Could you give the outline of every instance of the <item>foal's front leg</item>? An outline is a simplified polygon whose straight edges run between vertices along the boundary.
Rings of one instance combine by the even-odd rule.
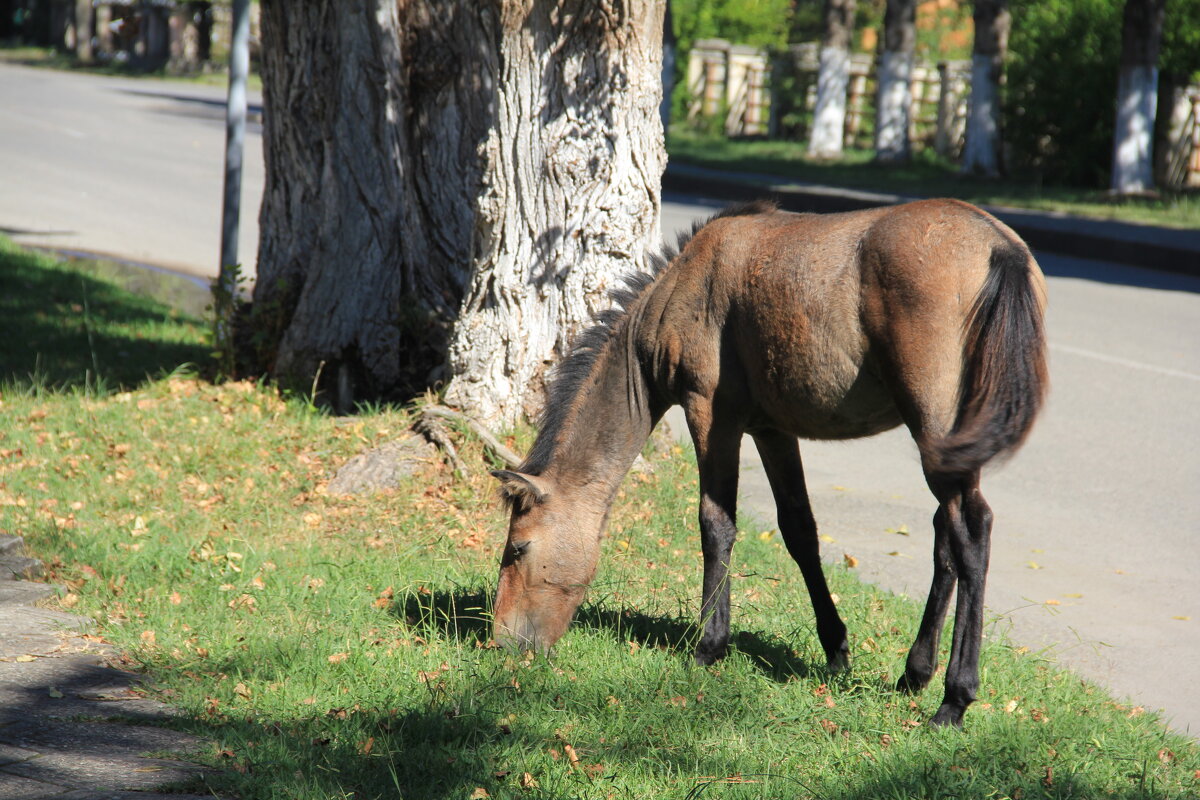
[[[702,633],[694,658],[699,665],[708,665],[725,656],[729,638],[730,606],[729,570],[732,547],[736,537],[736,507],[738,472],[738,451],[742,431],[711,424],[711,414],[704,413],[694,414],[690,408],[688,418],[697,454],[700,488],[699,518],[704,566],[701,618]]]

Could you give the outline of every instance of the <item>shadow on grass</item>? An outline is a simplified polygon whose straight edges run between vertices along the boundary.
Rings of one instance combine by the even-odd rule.
[[[453,591],[413,592],[397,606],[396,613],[411,626],[428,634],[478,646],[485,646],[491,638],[492,597],[488,590],[470,588]],[[602,604],[585,603],[576,613],[572,627],[591,629],[610,636],[619,643],[634,642],[641,647],[663,649],[690,663],[700,631],[694,622],[675,617],[645,613],[634,609],[607,608]],[[731,648],[745,655],[756,668],[768,678],[781,683],[826,672],[824,665],[817,667],[798,657],[784,640],[765,637],[757,632],[739,631],[731,635]]]
[[[647,779],[672,787],[653,794],[662,798],[823,798],[845,800],[1005,796],[1035,799],[1107,797],[1128,800],[1166,796],[1142,776],[1126,775],[1130,786],[1114,791],[1085,774],[1049,771],[1036,741],[1020,737],[980,738],[959,732],[918,729],[910,735],[927,739],[918,746],[878,750],[867,743],[878,737],[873,720],[865,717],[845,732],[857,742],[849,749],[872,748],[837,773],[812,775],[785,753],[725,753],[710,746],[714,740],[738,735],[738,725],[770,724],[766,708],[756,708],[756,695],[733,690],[730,695],[747,713],[728,709],[714,714],[707,704],[661,711],[647,707],[630,708],[635,724],[594,706],[588,696],[608,690],[602,680],[581,674],[579,683],[545,680],[550,669],[515,672],[502,665],[513,660],[497,653],[468,666],[421,674],[427,693],[403,708],[380,708],[303,706],[256,717],[236,713],[196,714],[177,721],[185,730],[216,739],[214,764],[227,770],[210,778],[212,788],[248,800],[273,797],[339,797],[444,800],[471,798],[639,797]],[[481,590],[413,596],[396,611],[412,618],[425,635],[481,643],[487,620],[467,612],[486,597]],[[306,647],[303,636],[255,644],[219,666],[222,676],[252,676],[276,661],[269,656]],[[805,747],[846,751],[844,740],[815,726],[787,733],[807,740]],[[562,750],[564,709],[577,719],[567,729],[583,761],[574,769],[550,750]],[[688,736],[670,735],[675,726],[687,726]],[[639,626],[636,621],[622,624],[623,634]]]
[[[131,388],[185,364],[204,365],[210,358],[205,342],[206,326],[200,319],[150,297],[121,288],[126,285],[139,292],[149,291],[144,285],[131,285],[129,280],[150,281],[150,275],[122,273],[118,265],[68,264],[0,242],[0,385],[57,390],[78,388],[115,390]],[[182,281],[178,276],[162,275],[159,282]],[[184,291],[163,285],[161,291]],[[191,286],[193,302],[198,287]]]

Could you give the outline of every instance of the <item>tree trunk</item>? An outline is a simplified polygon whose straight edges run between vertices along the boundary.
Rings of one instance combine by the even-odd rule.
[[[916,0],[887,0],[884,24],[883,48],[879,66],[875,140],[876,160],[884,162],[905,162],[910,158],[909,122],[911,111],[911,83],[915,54],[915,16]]]
[[[93,36],[93,8],[91,0],[76,0],[75,7],[75,56],[78,61],[86,64],[91,63],[94,59],[92,40]]]
[[[364,9],[343,0],[264,0],[262,7],[266,185],[260,221],[258,276],[250,320],[241,327],[263,365],[276,377],[304,388],[315,382],[339,408],[363,397],[411,397],[451,373],[447,399],[488,422],[511,421],[538,403],[545,364],[563,349],[572,329],[603,303],[605,290],[634,265],[657,230],[660,176],[664,160],[658,111],[662,4],[569,1],[374,0]]]
[[[485,152],[485,187],[479,198],[472,282],[457,323],[448,358],[452,377],[445,399],[491,423],[511,423],[539,409],[547,366],[564,352],[573,334],[594,312],[608,305],[607,295],[640,261],[646,246],[658,237],[660,176],[664,166],[663,133],[659,115],[663,3],[598,4],[592,0],[560,2],[505,2],[495,82],[500,98]]]
[[[1001,174],[1000,97],[1000,86],[1011,21],[1007,0],[975,0],[974,17],[975,30],[970,92],[962,172],[989,177],[997,177]]]
[[[847,88],[849,83],[850,49],[853,31],[856,0],[825,0],[823,16],[824,31],[819,59],[817,93],[808,151],[809,156],[823,158],[839,158],[843,151]]]
[[[1112,166],[1111,191],[1122,194],[1149,191],[1154,187],[1153,166],[1153,132],[1157,106],[1158,56],[1161,43],[1165,0],[1126,0],[1123,25],[1121,69],[1119,77]]]
[[[345,411],[355,399],[423,389],[444,357],[447,333],[468,279],[474,233],[472,205],[481,183],[477,150],[486,135],[492,111],[492,89],[484,76],[497,18],[485,8],[423,0],[407,3],[267,0],[262,3],[265,185],[252,324],[260,362],[284,382],[338,390],[330,399]]]

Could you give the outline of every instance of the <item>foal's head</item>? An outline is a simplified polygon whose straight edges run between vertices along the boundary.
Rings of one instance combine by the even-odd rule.
[[[548,476],[538,476],[510,471],[497,471],[492,474],[499,479],[512,510],[508,536],[501,562],[500,575],[494,611],[494,635],[497,642],[505,646],[546,652],[565,632],[594,575],[600,551],[600,540],[606,515],[603,503],[592,497],[585,487],[574,487]]]

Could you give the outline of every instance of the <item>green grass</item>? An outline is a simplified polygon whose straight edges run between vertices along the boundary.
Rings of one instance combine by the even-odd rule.
[[[376,410],[351,418],[331,418],[258,384],[208,382],[179,373],[106,395],[70,387],[57,392],[10,380],[0,399],[0,530],[24,535],[65,589],[60,603],[96,619],[99,631],[154,680],[157,694],[183,712],[175,724],[213,740],[201,759],[226,769],[213,788],[244,798],[871,798],[1187,798],[1200,792],[1200,750],[1141,709],[1131,708],[990,630],[982,657],[982,700],[969,710],[964,732],[931,730],[923,724],[940,702],[940,675],[927,693],[913,699],[890,690],[918,620],[919,606],[861,583],[841,565],[827,570],[852,635],[853,670],[827,675],[802,582],[774,532],[746,519],[734,566],[734,646],[728,660],[708,669],[691,664],[701,576],[691,453],[658,437],[645,452],[654,472],[629,477],[614,510],[600,573],[579,616],[551,659],[518,656],[489,646],[488,616],[505,522],[480,445],[457,434],[470,474],[459,478],[434,463],[396,489],[365,496],[332,496],[325,487],[339,465],[358,452],[401,435],[411,421],[405,410]],[[518,431],[512,445],[527,448],[530,432]]]
[[[991,181],[959,175],[955,165],[928,150],[917,151],[909,165],[887,166],[874,163],[872,150],[851,150],[838,162],[808,160],[804,143],[778,140],[736,140],[698,133],[684,126],[673,126],[667,148],[673,161],[724,170],[758,173],[778,178],[872,191],[921,196],[950,196],[981,204],[1009,206],[1179,228],[1200,227],[1200,197],[1195,193],[1164,193],[1158,198],[1109,199],[1103,191],[1040,185],[1032,178]]]
[[[81,260],[66,262],[20,248],[0,236],[0,384],[52,387],[87,387],[128,388],[184,363],[201,364],[209,359],[209,349],[202,342],[207,325],[201,319],[205,292],[181,277],[110,262]]]

